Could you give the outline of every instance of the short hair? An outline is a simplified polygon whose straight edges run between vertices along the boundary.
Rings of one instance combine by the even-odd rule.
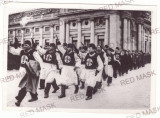
[[[55,43],[50,43],[50,45],[48,46],[55,47],[56,47]]]
[[[31,46],[31,42],[28,40],[27,40],[23,43],[26,44],[27,44]]]
[[[107,45],[103,46],[106,48],[109,48],[109,46]]]
[[[117,50],[119,50],[119,47],[116,47]]]
[[[66,46],[69,48],[73,48],[73,44],[70,43]]]
[[[93,49],[97,49],[96,48],[95,44],[92,43],[88,45],[90,46],[88,47],[92,47]]]
[[[63,46],[67,46],[67,43],[63,43]]]

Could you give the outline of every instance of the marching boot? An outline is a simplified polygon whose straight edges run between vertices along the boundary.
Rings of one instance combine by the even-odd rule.
[[[87,98],[84,100],[88,100],[92,99],[92,96],[93,88],[89,86],[87,88],[87,93],[86,94]]]
[[[79,89],[78,85],[75,85],[75,89],[74,94],[77,94]]]
[[[38,94],[36,93],[34,94],[30,92],[31,97],[33,97],[27,102],[32,102],[38,100],[38,96],[37,98]]]
[[[107,86],[111,86],[110,85],[112,82],[112,77],[108,77]]]
[[[102,82],[98,82],[97,88],[100,89],[101,89],[102,85]]]
[[[65,92],[65,88],[66,90],[65,85],[62,85],[61,88],[61,95],[57,97],[60,98],[66,97]]]
[[[40,80],[40,89],[39,87],[40,90],[45,88],[45,80],[41,79]]]
[[[80,89],[84,89],[85,85],[84,84],[86,83],[81,81],[82,85],[81,85]]]
[[[23,88],[19,91],[18,96],[14,97],[17,99],[17,102],[14,104],[19,107],[22,101],[26,95],[27,93],[26,88]]]
[[[59,90],[59,87],[58,87],[55,79],[52,84],[52,85],[54,89],[55,90],[51,93],[56,93],[57,90]]]
[[[51,85],[51,83],[47,83],[47,84],[44,91],[44,98],[48,98],[49,96],[49,92]]]
[[[98,82],[96,82],[96,84],[93,90],[93,94],[95,94],[97,92],[98,86]]]

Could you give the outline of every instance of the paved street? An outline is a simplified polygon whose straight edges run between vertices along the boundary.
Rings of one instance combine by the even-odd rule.
[[[148,64],[146,66],[137,70],[131,71],[126,75],[122,77],[118,77],[117,79],[113,79],[113,82],[110,87],[107,87],[106,82],[103,82],[103,85],[101,90],[93,96],[92,100],[87,101],[86,102],[84,94],[85,96],[86,87],[84,90],[80,90],[78,94],[76,96],[74,93],[74,87],[70,86],[68,90],[67,88],[66,95],[67,97],[60,99],[57,97],[61,94],[59,89],[56,94],[52,94],[53,88],[51,89],[49,98],[45,99],[44,96],[44,91],[38,89],[38,97],[39,97],[38,101],[31,103],[27,101],[30,99],[30,95],[28,92],[25,98],[21,103],[21,107],[39,107],[44,106],[50,103],[54,103],[57,109],[58,108],[87,108],[91,109],[94,108],[99,109],[97,108],[104,109],[129,109],[148,108],[150,105],[150,85],[151,79],[149,78],[145,78],[139,81],[135,80],[135,81],[131,83],[128,80],[128,84],[124,85],[121,85],[122,80],[124,80],[132,77],[135,78],[140,75],[147,72],[151,71],[151,66],[152,65]],[[19,90],[18,86],[20,79],[17,78],[12,81],[2,84],[7,84],[8,88],[6,92],[7,92],[7,105],[10,106],[15,106],[14,103],[16,102],[15,97],[17,94]],[[8,71],[8,75],[12,75],[13,74],[18,73],[18,71],[14,70],[12,71]]]

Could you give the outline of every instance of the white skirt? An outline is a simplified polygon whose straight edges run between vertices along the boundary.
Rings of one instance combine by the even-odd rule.
[[[73,66],[69,66],[63,65],[62,71],[59,79],[57,82],[58,85],[68,85],[66,86],[73,85],[78,85],[78,79],[76,71],[74,71],[74,67]]]
[[[97,77],[96,75],[95,77],[95,71],[97,70],[93,69],[92,70],[90,69],[85,69],[81,74],[81,78],[85,79],[85,83],[89,86],[94,87],[96,85]]]
[[[54,80],[54,78],[57,82],[60,77],[59,70],[58,71],[56,65],[47,63],[42,64],[45,66],[41,69],[40,78],[41,79],[45,79],[45,83],[52,83]]]
[[[113,77],[113,69],[112,65],[106,65],[105,67],[105,71],[106,75],[111,76],[109,77]]]

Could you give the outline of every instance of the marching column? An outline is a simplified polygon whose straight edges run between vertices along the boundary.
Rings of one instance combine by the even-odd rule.
[[[94,43],[94,18],[89,19],[91,20],[91,36],[90,43]]]
[[[105,18],[105,36],[104,45],[108,45],[108,32],[109,26],[108,28],[109,18],[108,20],[109,16],[105,16],[106,20]]]
[[[64,22],[66,22],[66,42],[67,44],[70,43],[69,38],[69,21],[68,20]]]
[[[79,48],[81,44],[81,20],[79,19],[77,20],[78,24],[78,39],[77,48]]]

